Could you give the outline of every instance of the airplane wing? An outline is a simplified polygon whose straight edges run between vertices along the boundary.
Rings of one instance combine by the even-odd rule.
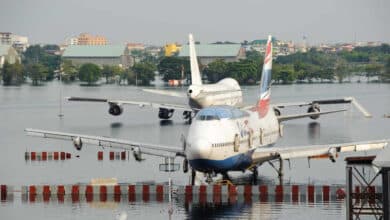
[[[375,150],[383,149],[387,146],[390,140],[375,140],[373,141],[360,142],[348,143],[336,144],[320,145],[306,146],[284,147],[257,148],[252,155],[253,163],[263,163],[263,162],[275,159],[282,159],[287,160],[297,158],[319,159],[324,158],[328,158],[334,162],[340,153]]]
[[[187,94],[183,92],[174,91],[170,90],[165,90],[149,89],[143,89],[143,91],[155,94],[170,96],[183,98],[187,98]]]
[[[339,109],[341,110],[336,110],[320,112],[305,113],[301,114],[287,115],[277,116],[277,118],[279,121],[280,122],[284,121],[297,119],[301,118],[310,117],[318,117],[319,115],[328,114],[339,112],[346,111],[346,109]]]
[[[366,117],[371,117],[373,116],[353,97],[344,97],[342,98],[331,99],[315,100],[307,102],[297,102],[283,103],[279,103],[273,104],[273,106],[280,109],[281,108],[292,107],[296,106],[299,107],[308,106],[312,106],[316,105],[317,106],[321,105],[338,104],[352,104]]]
[[[188,111],[197,111],[200,109],[193,109],[191,108],[187,105],[182,105],[165,103],[147,102],[134,101],[126,100],[115,100],[100,98],[95,98],[75,97],[68,97],[67,100],[70,101],[91,102],[103,102],[107,103],[111,106],[112,105],[121,105],[125,104],[130,105],[135,105],[141,107],[163,108],[173,109],[177,110]]]
[[[144,154],[161,157],[172,157],[185,155],[184,154],[183,150],[178,147],[172,147],[156,144],[149,144],[136,142],[128,140],[107,137],[101,136],[94,136],[62,132],[41,130],[37,129],[26,128],[25,131],[29,136],[35,136],[45,138],[56,139],[63,140],[72,141],[76,148],[76,149],[80,150],[83,144],[90,144],[98,146],[113,148],[132,151],[137,159],[137,153],[141,160],[141,154]]]
[[[282,108],[296,106],[300,107],[313,105],[314,103],[322,105],[325,104],[348,104],[352,102],[353,98],[351,97],[344,97],[346,98],[333,99],[319,100],[315,100],[307,102],[297,102],[281,103],[273,104],[275,107]]]

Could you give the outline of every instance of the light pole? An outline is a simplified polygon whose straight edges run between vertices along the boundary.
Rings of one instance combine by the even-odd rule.
[[[59,116],[61,120],[63,116],[64,116],[62,110],[62,67],[60,67],[59,74],[59,79],[60,83],[59,88],[60,86],[59,93],[59,112],[58,116]]]

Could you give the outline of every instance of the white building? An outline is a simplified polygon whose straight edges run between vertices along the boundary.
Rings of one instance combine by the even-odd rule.
[[[14,47],[17,51],[17,52],[21,53],[25,51],[29,45],[28,41],[28,37],[18,35],[8,32],[0,32],[0,45],[9,45]]]

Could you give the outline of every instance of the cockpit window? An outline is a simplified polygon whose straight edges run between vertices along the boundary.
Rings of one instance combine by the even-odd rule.
[[[224,118],[231,119],[240,118],[246,116],[248,116],[248,113],[246,112],[230,106],[213,106],[215,107],[211,107],[205,108],[198,112],[197,116],[197,120],[213,120],[226,119]]]
[[[213,115],[200,115],[196,118],[199,120],[218,120],[219,118],[217,116]]]

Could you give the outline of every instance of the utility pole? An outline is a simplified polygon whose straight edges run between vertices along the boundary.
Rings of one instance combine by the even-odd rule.
[[[59,112],[58,116],[59,116],[61,120],[63,116],[64,116],[62,110],[62,67],[60,67],[59,74],[59,79],[60,83],[59,88],[60,86],[59,93]]]

